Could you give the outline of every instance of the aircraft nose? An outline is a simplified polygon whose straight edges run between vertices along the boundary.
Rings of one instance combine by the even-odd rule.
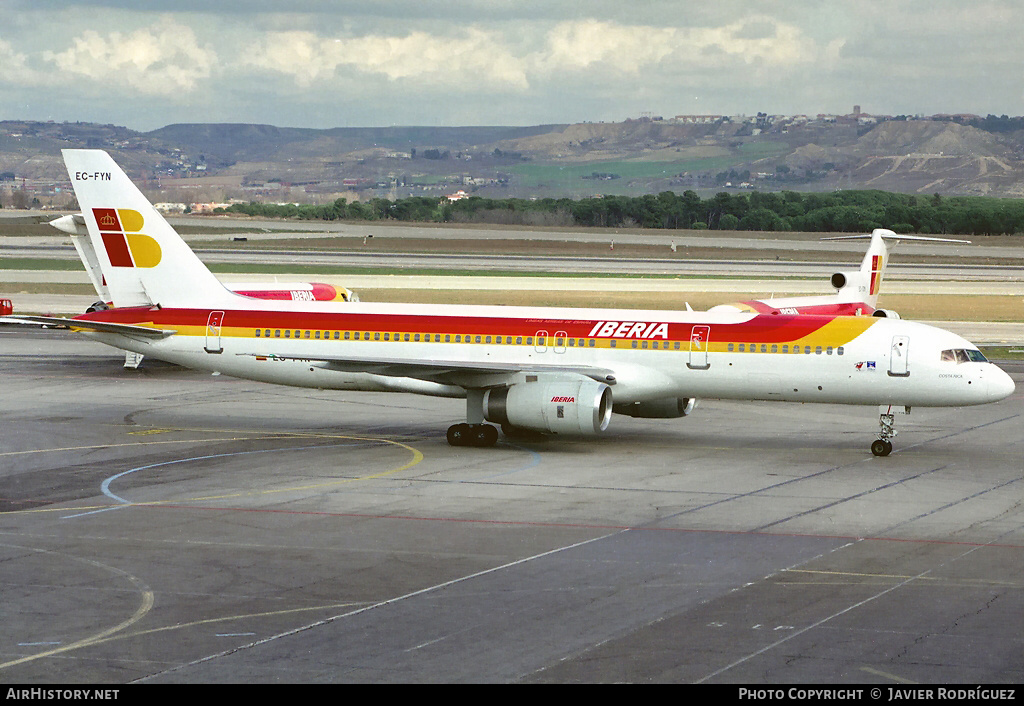
[[[1011,377],[1004,371],[993,364],[994,372],[988,376],[987,389],[991,400],[996,401],[1004,399],[1010,395],[1015,391],[1015,384]]]

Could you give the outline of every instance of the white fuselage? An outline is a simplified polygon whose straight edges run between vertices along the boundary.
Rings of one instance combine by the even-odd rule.
[[[151,311],[138,319],[178,333],[162,340],[147,341],[104,332],[88,334],[105,343],[189,367],[265,382],[325,389],[395,390],[442,396],[463,396],[466,388],[508,384],[501,375],[481,373],[467,385],[402,374],[403,365],[414,366],[445,360],[453,365],[520,366],[536,369],[590,368],[612,370],[612,394],[617,404],[677,396],[750,400],[936,406],[980,404],[1003,398],[1014,388],[1008,376],[993,363],[943,361],[942,350],[976,348],[955,334],[920,323],[865,317],[756,316],[751,314],[465,306],[343,304],[312,312],[297,302],[247,302],[244,309],[221,311],[214,326],[198,325],[209,321],[210,310]],[[358,373],[346,368],[347,360],[369,361]]]

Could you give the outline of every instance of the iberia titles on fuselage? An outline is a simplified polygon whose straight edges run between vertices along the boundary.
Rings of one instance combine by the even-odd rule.
[[[486,445],[498,439],[492,420],[508,432],[523,429],[548,433],[592,435],[606,430],[613,409],[634,416],[668,417],[688,414],[695,397],[908,406],[970,405],[1001,400],[1014,390],[1012,380],[965,339],[945,330],[899,319],[730,311],[708,312],[334,302],[253,299],[229,291],[217,281],[105,152],[94,150],[64,150],[69,173],[112,172],[112,180],[72,180],[116,308],[75,317],[72,326],[107,344],[186,366],[254,380],[318,388],[400,391],[467,399],[466,423],[449,428],[450,443]],[[943,352],[970,351],[964,362]],[[101,217],[112,214],[115,222],[99,223]]]

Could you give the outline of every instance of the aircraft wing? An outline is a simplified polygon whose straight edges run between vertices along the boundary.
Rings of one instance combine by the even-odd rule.
[[[501,384],[501,377],[524,373],[558,373],[583,376],[613,386],[615,382],[614,370],[591,366],[565,366],[530,363],[526,364],[457,361],[348,357],[307,358],[298,356],[269,355],[264,357],[279,360],[304,360],[320,367],[347,372],[358,372],[393,377],[403,377],[466,387],[484,387]]]
[[[117,334],[147,338],[165,338],[177,332],[173,330],[167,330],[134,325],[104,322],[88,321],[70,318],[23,315],[14,315],[5,318],[13,322],[67,328],[74,330],[78,330]]]

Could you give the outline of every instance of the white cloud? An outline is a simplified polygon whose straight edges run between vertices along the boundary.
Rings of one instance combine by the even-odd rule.
[[[38,88],[57,84],[60,80],[49,71],[44,71],[33,65],[33,55],[18,51],[11,42],[0,39],[0,84],[16,87]]]
[[[634,73],[659,64],[670,64],[698,69],[736,63],[753,64],[774,68],[796,65],[813,61],[817,52],[815,45],[796,27],[767,17],[756,16],[719,27],[669,28],[624,25],[591,19],[583,22],[564,22],[553,28],[547,35],[547,49],[536,63],[548,72],[601,69],[627,73]]]
[[[332,78],[338,73],[354,71],[382,75],[393,81],[409,79],[466,90],[487,86],[519,90],[526,88],[528,84],[522,63],[503,46],[500,35],[471,27],[460,36],[450,37],[432,35],[421,31],[415,31],[403,36],[370,35],[361,37],[325,38],[307,31],[271,32],[262,40],[245,64],[290,75],[302,88]]]
[[[555,27],[547,34],[547,46],[538,63],[551,72],[588,69],[596,64],[606,64],[627,72],[634,72],[646,65],[657,62],[674,52],[678,30],[672,28],[632,27],[590,19],[582,22],[562,22]]]
[[[149,28],[139,29],[129,34],[114,32],[103,34],[93,30],[85,30],[76,38],[70,48],[60,53],[45,51],[43,57],[65,73],[104,82],[109,88],[117,90],[123,84],[143,93],[153,95],[169,95],[194,90],[198,81],[209,77],[217,61],[215,51],[199,46],[192,28],[170,22],[164,22]]]

